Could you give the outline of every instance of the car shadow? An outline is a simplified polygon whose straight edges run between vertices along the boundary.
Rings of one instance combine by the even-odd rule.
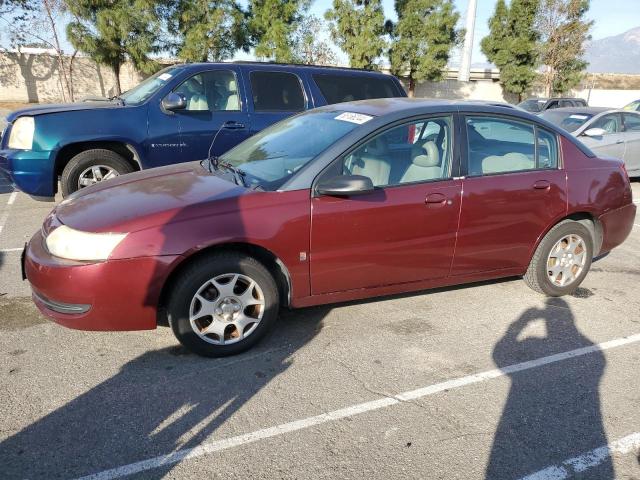
[[[487,479],[521,478],[549,467],[570,468],[562,465],[563,461],[608,444],[603,424],[599,388],[606,364],[604,354],[598,350],[590,354],[514,373],[508,373],[511,385],[495,435],[486,474]],[[558,353],[595,345],[577,329],[574,316],[568,304],[562,298],[547,299],[545,308],[530,308],[509,326],[506,333],[495,346],[492,357],[499,368]],[[585,472],[588,478],[607,480],[614,478],[613,464],[609,457]]]
[[[74,478],[169,453],[198,446],[212,435],[223,438],[234,434],[229,431],[216,435],[217,430],[242,407],[252,400],[263,388],[290,367],[297,352],[322,329],[322,320],[330,309],[323,307],[306,309],[301,312],[283,312],[279,328],[256,348],[242,355],[220,359],[205,359],[189,353],[181,346],[146,352],[123,365],[116,374],[11,436],[0,444],[0,475],[3,479],[24,478]],[[147,473],[153,478],[163,478],[176,465],[168,464]],[[96,361],[109,368],[109,353],[96,349]],[[256,428],[247,424],[246,432]]]

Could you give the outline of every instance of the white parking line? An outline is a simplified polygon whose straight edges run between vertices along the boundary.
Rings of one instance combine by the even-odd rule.
[[[17,248],[14,248],[0,249],[0,253],[18,252],[22,251],[24,249],[21,247]]]
[[[0,233],[2,233],[2,231],[7,220],[9,215],[9,209],[8,207],[12,205],[14,203],[17,196],[17,191],[14,191],[9,197],[7,204],[7,206],[4,211],[1,217],[0,218]]]
[[[579,474],[591,468],[598,466],[614,453],[623,454],[627,454],[639,448],[640,448],[640,433],[634,433],[604,446],[595,449],[564,461],[561,465],[554,465],[522,478],[521,480],[563,480],[568,478],[574,474]]]
[[[228,438],[204,443],[194,448],[178,450],[172,453],[125,465],[82,477],[76,480],[111,480],[183,461],[187,459],[199,457],[262,440],[305,429],[314,426],[399,404],[403,402],[417,399],[445,391],[493,379],[514,373],[609,349],[640,342],[640,333],[632,336],[615,339],[610,341],[536,359],[447,381],[396,395],[358,404],[318,415]]]

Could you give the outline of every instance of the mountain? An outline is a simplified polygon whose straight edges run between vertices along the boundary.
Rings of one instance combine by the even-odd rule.
[[[586,48],[585,60],[589,62],[588,72],[608,73],[640,74],[640,26],[619,35],[612,36],[589,42]]]

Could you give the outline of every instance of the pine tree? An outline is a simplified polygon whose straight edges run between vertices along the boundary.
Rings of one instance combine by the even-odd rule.
[[[330,23],[331,36],[336,45],[347,54],[351,68],[377,69],[376,60],[382,53],[386,46],[386,42],[383,37],[385,33],[385,21],[381,0],[333,0],[333,8],[325,12],[325,17]]]
[[[447,64],[450,56],[451,50],[459,40],[461,32],[455,29],[460,15],[455,10],[452,0],[396,0],[395,6],[399,21],[392,27],[392,44],[389,54],[392,71],[395,75],[402,76],[407,75],[409,82],[408,95],[414,97],[416,83],[425,80],[437,81],[443,78],[443,70]]]
[[[539,60],[538,45],[539,35],[535,27],[535,21],[539,8],[540,0],[513,0],[508,8],[503,0],[498,0],[495,11],[489,22],[490,34],[481,41],[481,49],[488,59],[500,69],[500,81],[505,91],[516,94],[520,97],[530,88],[536,77],[536,69]]]
[[[589,32],[593,24],[592,20],[587,22],[584,18],[589,9],[589,0],[544,0],[537,19],[537,26],[542,34],[541,55],[542,64],[546,67],[544,75],[546,95],[550,96],[555,93],[564,93],[577,85],[582,79],[588,63],[583,60],[585,42],[590,38]]]
[[[159,50],[158,40],[160,36],[161,27],[157,9],[158,4],[152,0],[66,0],[69,10],[76,19],[67,26],[67,36],[72,45],[80,51],[85,53],[98,63],[111,67],[115,75],[117,95],[121,93],[119,74],[122,64],[129,59],[138,70],[144,73],[151,73],[159,67],[148,55]]]
[[[176,0],[175,5],[168,18],[168,24],[169,32],[176,36],[178,40],[175,49],[179,58],[189,62],[208,61],[221,61],[232,57],[238,49],[248,50],[247,14],[235,0]]]
[[[293,50],[294,34],[298,25],[309,5],[309,0],[251,0],[249,26],[255,45],[255,55],[260,58],[272,59],[278,62],[292,62],[294,58]]]

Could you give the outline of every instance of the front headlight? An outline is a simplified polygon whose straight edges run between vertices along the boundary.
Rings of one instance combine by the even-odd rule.
[[[33,146],[33,140],[35,128],[34,117],[24,116],[26,117],[19,117],[12,125],[8,142],[8,148],[30,150]]]
[[[126,237],[127,233],[92,233],[79,231],[63,225],[58,227],[49,234],[46,239],[46,244],[47,248],[52,255],[66,259],[82,261],[95,261],[106,260],[111,254],[117,245]]]

